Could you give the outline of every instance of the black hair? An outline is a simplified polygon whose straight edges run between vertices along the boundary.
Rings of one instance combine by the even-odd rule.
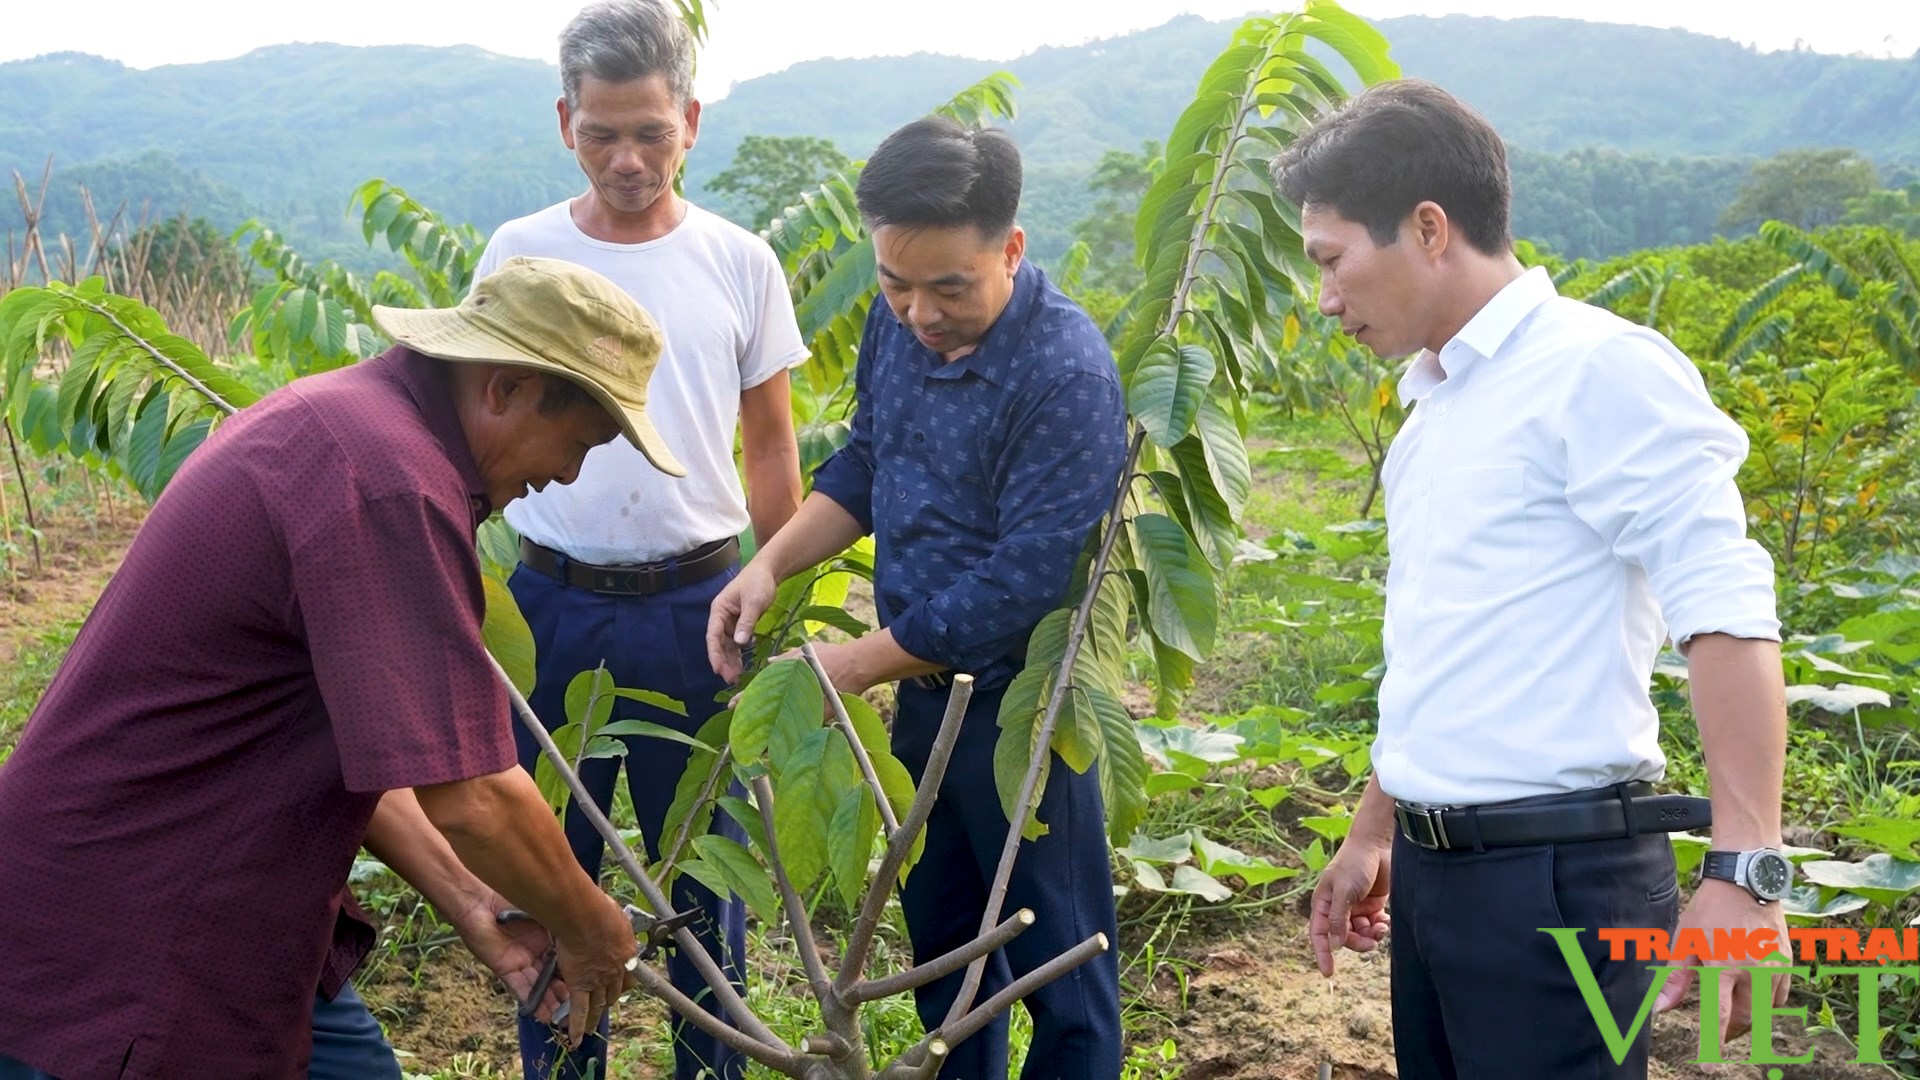
[[[885,138],[862,169],[856,190],[857,205],[869,230],[884,226],[951,228],[970,225],[989,238],[1005,234],[1014,224],[1022,188],[1022,162],[1016,145],[1004,130],[971,128],[944,116],[930,116],[905,125]]]
[[[1333,208],[1340,216],[1365,226],[1376,245],[1392,244],[1398,237],[1400,223],[1422,201],[1436,202],[1473,248],[1492,256],[1511,249],[1510,217],[1511,183],[1505,145],[1485,116],[1431,82],[1409,79],[1381,83],[1368,88],[1315,124],[1272,161],[1272,176],[1281,196],[1296,207],[1319,205]]]

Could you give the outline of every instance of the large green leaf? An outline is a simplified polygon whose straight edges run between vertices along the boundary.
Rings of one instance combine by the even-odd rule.
[[[838,732],[816,727],[801,740],[785,763],[774,790],[774,837],[781,859],[795,888],[805,893],[825,867],[827,859],[827,841],[839,795],[845,788],[828,788],[825,779],[825,761],[830,739],[838,737]]]
[[[770,875],[747,850],[734,841],[718,835],[702,835],[691,842],[698,855],[697,862],[683,864],[682,869],[722,896],[730,890],[743,900],[765,926],[773,926],[779,924],[780,910]]]
[[[1039,777],[1027,807],[1019,807],[1019,792],[1034,758],[1039,728],[1039,707],[1052,675],[1051,669],[1029,666],[1016,676],[1003,696],[998,717],[999,734],[994,752],[994,778],[1003,811],[1009,822],[1024,819],[1022,834],[1028,839],[1037,839],[1047,832],[1035,815],[1051,766],[1052,752],[1042,755]]]
[[[857,905],[867,886],[867,878],[875,837],[881,822],[870,788],[863,783],[841,794],[830,824],[827,843],[833,880],[845,905],[851,910]]]
[[[1145,352],[1132,373],[1127,392],[1128,406],[1154,443],[1163,447],[1171,447],[1185,437],[1195,423],[1216,369],[1214,356],[1201,345],[1178,345],[1169,339],[1163,339]]]
[[[1827,831],[1840,835],[1863,840],[1886,853],[1902,857],[1911,856],[1920,846],[1920,821],[1904,818],[1863,817],[1854,819],[1846,824],[1829,826]]]
[[[1116,843],[1130,835],[1145,817],[1147,806],[1146,782],[1149,770],[1136,734],[1137,725],[1121,703],[1098,688],[1089,690],[1093,711],[1103,731],[1103,752],[1099,760],[1102,797],[1107,814],[1109,838]]]
[[[1859,895],[1875,903],[1891,908],[1910,894],[1920,890],[1920,862],[1897,859],[1884,853],[1876,853],[1857,863],[1834,860],[1814,860],[1800,864],[1799,873],[1810,883]]]
[[[485,600],[485,614],[482,627],[483,644],[506,672],[510,680],[523,696],[531,694],[536,670],[535,642],[530,627],[506,585],[490,576],[482,575]]]
[[[773,770],[776,775],[806,732],[820,728],[825,703],[819,683],[809,666],[801,659],[772,662],[749,683],[736,704],[730,737],[735,764],[749,769],[761,765],[771,752]]]
[[[1163,514],[1141,514],[1132,521],[1136,548],[1147,578],[1149,602],[1147,616],[1157,638],[1195,660],[1203,659],[1211,650],[1219,611],[1211,569],[1206,558],[1183,527]]]

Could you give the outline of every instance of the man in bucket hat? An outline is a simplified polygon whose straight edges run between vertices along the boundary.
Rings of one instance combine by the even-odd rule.
[[[375,320],[398,344],[357,366],[296,381],[230,419],[190,458],[155,505],[0,773],[0,1077],[300,1077],[307,1068],[314,992],[334,998],[372,941],[345,894],[347,874],[362,843],[418,888],[513,991],[527,993],[550,941],[558,949],[560,978],[545,1007],[571,997],[570,1036],[577,1042],[629,983],[624,966],[636,950],[629,921],[573,859],[559,825],[516,758],[506,697],[481,643],[484,599],[474,531],[490,514],[532,488],[572,481],[587,451],[623,434],[663,473],[683,472],[648,422],[645,396],[662,338],[649,315],[607,279],[567,262],[520,258],[485,278],[458,308],[422,311],[375,308]],[[495,923],[505,907],[524,909],[535,922]]]

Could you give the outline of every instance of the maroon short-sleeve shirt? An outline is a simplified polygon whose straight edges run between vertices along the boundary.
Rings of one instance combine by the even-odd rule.
[[[504,770],[516,763],[506,704],[479,637],[484,601],[474,533],[490,508],[437,362],[399,348],[349,368],[300,380],[230,419],[189,459],[154,506],[0,774],[0,1051],[64,1079],[303,1076],[316,986],[334,990],[358,957],[332,948],[349,869],[379,795],[387,789],[448,782]]]

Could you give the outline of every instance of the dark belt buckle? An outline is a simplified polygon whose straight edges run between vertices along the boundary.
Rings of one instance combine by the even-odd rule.
[[[1403,835],[1417,846],[1430,850],[1443,850],[1451,847],[1442,817],[1443,812],[1452,807],[1399,803],[1396,807],[1396,813]]]
[[[931,690],[944,688],[952,685],[952,672],[939,672],[930,674],[913,677],[909,680],[917,687]]]

